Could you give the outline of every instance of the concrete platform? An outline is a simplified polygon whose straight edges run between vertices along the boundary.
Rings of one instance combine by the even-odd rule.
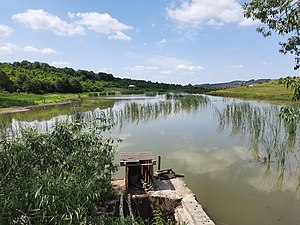
[[[174,179],[162,180],[153,180],[153,191],[147,191],[145,195],[147,195],[152,206],[152,209],[158,209],[164,212],[167,212],[174,215],[177,224],[198,225],[216,225],[209,217],[203,209],[196,199],[195,194],[191,191],[182,178],[172,178]],[[113,185],[116,192],[120,194],[125,192],[125,180],[116,180],[118,181],[113,181]],[[138,195],[132,197],[140,197]]]
[[[215,225],[215,223],[210,219],[196,199],[194,194],[188,187],[182,178],[176,178],[168,180],[154,180],[154,191],[149,191],[148,194],[150,199],[153,198],[167,199],[167,202],[172,205],[173,203],[174,209],[174,213],[175,219],[178,224],[199,225]],[[160,204],[164,201],[160,200]]]

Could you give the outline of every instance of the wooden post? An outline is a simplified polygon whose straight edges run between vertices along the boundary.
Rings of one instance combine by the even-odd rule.
[[[120,218],[123,219],[124,219],[124,213],[123,206],[124,208],[123,204],[124,206],[123,201],[123,199],[124,197],[122,193],[120,196],[119,214]]]
[[[129,172],[129,169],[126,165],[125,170],[125,183],[126,191],[127,191],[129,187],[129,183],[128,178],[129,174],[128,170]]]
[[[156,170],[160,170],[161,168],[161,156],[158,156],[158,169]]]

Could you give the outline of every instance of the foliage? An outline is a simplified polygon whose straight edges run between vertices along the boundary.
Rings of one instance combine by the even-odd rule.
[[[105,218],[103,219],[105,220],[104,223],[106,225],[139,225],[148,225],[147,221],[142,219],[143,218],[138,217],[133,221],[131,217],[130,216],[124,217],[126,218],[121,218],[116,216],[112,214],[106,214]]]
[[[264,37],[271,36],[272,32],[276,33],[283,36],[287,36],[286,42],[280,43],[281,48],[280,51],[281,53],[285,54],[289,53],[295,55],[295,64],[294,69],[296,70],[300,68],[300,22],[300,0],[253,0],[248,3],[243,4],[244,11],[245,18],[251,18],[254,20],[258,20],[267,26],[265,27],[260,27],[256,30],[264,36]]]
[[[13,91],[12,82],[9,78],[5,72],[0,69],[0,91],[1,89],[3,90],[11,92]]]
[[[283,118],[287,123],[298,123],[296,122],[300,121],[300,108],[298,107],[282,107],[280,111],[280,115],[282,119]]]
[[[112,89],[119,89],[126,94],[140,94],[149,91],[160,92],[173,91],[195,93],[202,93],[206,91],[206,89],[189,85],[184,86],[175,84],[170,84],[138,80],[116,78],[111,74],[107,74],[102,72],[96,73],[92,71],[80,70],[75,70],[71,68],[56,68],[45,63],[37,62],[29,62],[25,60],[21,62],[7,63],[0,63],[0,69],[3,73],[0,70],[0,77],[4,76],[10,80],[10,86],[6,84],[6,88],[10,87],[8,91],[23,92],[40,94],[57,92],[60,93],[71,93],[94,92],[103,92]],[[128,90],[129,85],[133,85],[137,88],[134,90]],[[1,81],[0,83],[0,90],[1,88]]]
[[[135,217],[134,220],[134,222],[130,216],[123,218],[117,217],[112,214],[107,214],[105,218],[105,224],[108,225],[133,225],[131,224],[138,225],[171,225],[175,224],[175,221],[171,219],[166,218],[160,210],[154,210],[153,214],[151,219],[149,219],[145,220],[140,217]]]
[[[175,224],[173,223],[175,222],[170,219],[165,219],[161,211],[159,210],[155,210],[153,214],[153,217],[151,221],[151,225],[170,225]]]
[[[287,87],[285,88],[292,88],[294,90],[293,99],[295,101],[300,101],[300,77],[287,77],[281,80],[281,81],[284,85],[285,86]]]
[[[22,135],[15,139],[10,140],[4,137],[1,138],[0,147],[0,224],[87,224],[92,223],[95,219],[97,211],[96,207],[101,207],[112,194],[111,179],[111,174],[116,169],[113,163],[114,155],[114,140],[109,138],[104,138],[102,133],[110,129],[111,125],[102,117],[90,124],[65,122],[56,122],[52,130],[46,133],[38,133],[36,129],[30,128],[22,130]]]

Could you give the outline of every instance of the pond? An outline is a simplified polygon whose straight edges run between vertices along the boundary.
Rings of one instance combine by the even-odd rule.
[[[279,116],[280,106],[252,101],[245,101],[227,98],[202,96],[170,96],[161,95],[154,97],[137,96],[129,97],[94,98],[71,104],[37,108],[30,111],[4,115],[0,115],[0,133],[12,136],[17,136],[21,127],[34,125],[42,132],[50,129],[56,120],[79,120],[90,121],[104,113],[116,124],[111,134],[124,140],[119,144],[118,151],[150,151],[162,157],[162,168],[172,167],[174,171],[184,174],[186,182],[196,195],[197,199],[212,219],[218,225],[228,225],[279,224],[300,225],[300,140],[299,125],[285,123]],[[122,177],[124,171],[120,170],[115,177]]]

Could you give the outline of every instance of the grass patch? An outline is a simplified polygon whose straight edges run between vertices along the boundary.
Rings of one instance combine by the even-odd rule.
[[[251,87],[245,86],[232,88],[228,88],[214,91],[211,91],[205,94],[217,96],[231,97],[245,99],[249,99],[262,100],[276,102],[292,102],[293,92],[293,90],[285,88],[281,83],[280,85],[278,80],[273,81],[265,82],[261,84],[256,84]]]
[[[79,98],[85,97],[89,96],[85,93],[81,94],[57,94],[59,93],[43,94],[42,95],[38,94],[16,93],[11,94],[5,93],[0,93],[0,108],[5,108],[19,106],[25,106],[36,105],[53,103],[57,103],[70,100],[75,100]]]

